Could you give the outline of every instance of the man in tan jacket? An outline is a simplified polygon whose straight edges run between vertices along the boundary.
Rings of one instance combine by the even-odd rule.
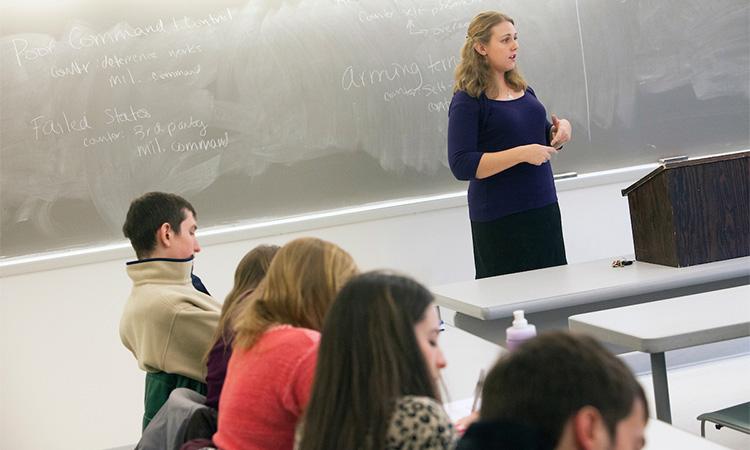
[[[120,336],[124,346],[133,353],[141,369],[146,370],[144,428],[168,398],[171,391],[178,387],[187,387],[205,395],[205,365],[202,358],[212,345],[212,338],[219,319],[221,306],[207,294],[195,288],[192,275],[193,255],[201,250],[195,235],[197,227],[194,207],[183,198],[174,194],[150,192],[131,202],[123,229],[124,235],[130,239],[138,259],[127,263],[127,272],[134,284],[124,309],[120,324]],[[196,286],[202,287],[198,279]]]

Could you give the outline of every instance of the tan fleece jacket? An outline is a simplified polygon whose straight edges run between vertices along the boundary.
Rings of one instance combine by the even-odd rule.
[[[120,322],[120,336],[123,343],[135,356],[141,369],[151,372],[160,371],[182,375],[205,383],[206,366],[203,362],[203,357],[212,345],[212,338],[218,323],[221,306],[209,296],[198,291],[192,286],[191,275],[193,259],[185,261],[161,260],[149,260],[132,263],[127,266],[127,274],[133,281],[133,287]]]

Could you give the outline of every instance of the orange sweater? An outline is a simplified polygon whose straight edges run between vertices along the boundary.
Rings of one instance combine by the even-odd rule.
[[[265,332],[252,348],[243,350],[235,348],[229,362],[225,383],[220,397],[218,417],[218,430],[212,439],[221,450],[274,450],[291,450],[293,446],[295,427],[308,401],[314,376],[320,334],[312,330],[282,325],[271,328]]]

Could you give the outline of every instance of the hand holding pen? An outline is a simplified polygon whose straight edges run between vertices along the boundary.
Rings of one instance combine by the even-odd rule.
[[[471,410],[471,414],[456,421],[455,428],[459,435],[462,435],[471,424],[479,419],[479,414],[478,409],[481,402],[481,395],[486,372],[483,368],[480,372],[475,388]]]

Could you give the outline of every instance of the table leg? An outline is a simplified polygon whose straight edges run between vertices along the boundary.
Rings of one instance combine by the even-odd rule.
[[[671,411],[670,406],[668,385],[667,372],[664,352],[656,353],[650,355],[652,371],[652,376],[654,391],[656,411],[657,419],[671,424]]]

